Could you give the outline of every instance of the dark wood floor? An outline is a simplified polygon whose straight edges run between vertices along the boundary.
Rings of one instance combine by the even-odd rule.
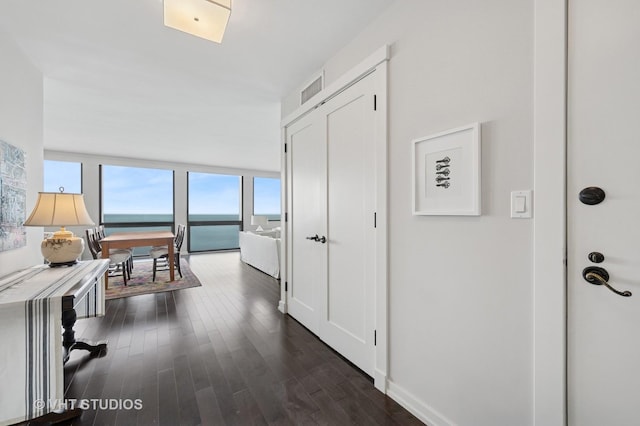
[[[238,252],[192,255],[188,261],[204,286],[173,292],[145,295],[108,301],[106,317],[78,321],[77,336],[92,339],[108,338],[108,353],[102,358],[90,358],[84,351],[75,351],[65,368],[66,398],[93,400],[103,404],[131,404],[139,398],[143,409],[88,409],[72,423],[79,425],[248,425],[257,424],[292,425],[364,425],[387,424],[412,425],[422,423],[392,400],[375,389],[369,379],[342,359],[293,319],[276,311],[279,295],[279,282],[240,262]]]

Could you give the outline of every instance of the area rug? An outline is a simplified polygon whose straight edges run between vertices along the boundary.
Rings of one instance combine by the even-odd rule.
[[[127,280],[127,286],[124,286],[122,276],[117,276],[109,277],[109,287],[106,291],[106,300],[133,296],[143,294],[154,293],[178,290],[193,287],[201,286],[199,279],[194,275],[186,261],[181,261],[182,279],[176,268],[174,281],[169,281],[169,270],[158,270],[156,274],[156,281],[152,282],[153,265],[152,261],[138,261],[134,263],[134,267],[131,275],[131,279]]]

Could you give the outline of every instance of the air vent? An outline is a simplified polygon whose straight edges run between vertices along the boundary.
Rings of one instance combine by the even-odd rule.
[[[302,105],[314,96],[320,92],[323,88],[323,75],[321,74],[306,87],[300,92],[301,98],[300,105]]]

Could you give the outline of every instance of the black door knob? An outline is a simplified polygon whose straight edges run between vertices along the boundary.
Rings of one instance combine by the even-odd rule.
[[[605,191],[598,187],[588,187],[579,192],[579,199],[583,204],[590,205],[595,205],[601,203],[605,198]]]
[[[592,252],[588,254],[588,258],[591,262],[596,263],[601,263],[603,262],[605,258],[603,254],[598,252]]]

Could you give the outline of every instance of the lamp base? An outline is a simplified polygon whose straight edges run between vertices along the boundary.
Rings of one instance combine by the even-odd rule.
[[[77,259],[81,256],[84,250],[84,239],[76,237],[72,237],[70,238],[60,239],[52,238],[43,240],[41,244],[41,251],[43,256],[52,267],[61,266],[68,266],[76,263]]]

